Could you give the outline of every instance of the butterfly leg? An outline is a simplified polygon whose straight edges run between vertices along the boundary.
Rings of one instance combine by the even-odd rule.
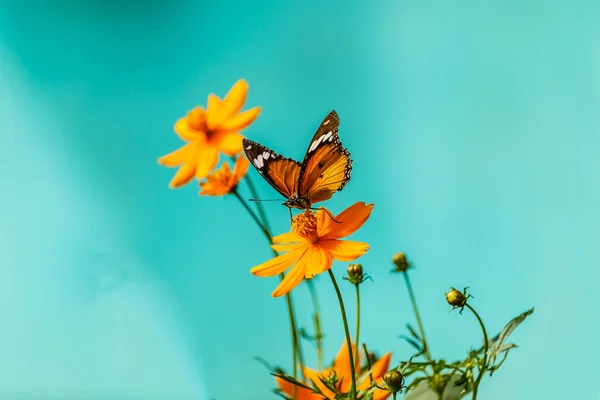
[[[341,223],[341,222],[336,220],[329,210],[328,210],[325,208],[323,208],[324,210],[330,217],[335,223]],[[321,208],[311,208],[313,207],[309,208],[312,210],[317,210],[317,211]]]
[[[288,207],[290,215],[290,222],[293,222],[293,218],[291,209],[292,208]]]

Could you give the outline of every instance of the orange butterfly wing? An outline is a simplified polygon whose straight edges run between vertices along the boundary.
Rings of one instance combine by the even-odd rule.
[[[317,130],[307,150],[300,172],[299,195],[309,198],[312,204],[330,199],[334,193],[343,189],[350,179],[352,164],[348,150],[344,148],[338,136],[339,118],[336,112],[332,110],[323,121]]]
[[[301,168],[301,164],[294,160],[282,156],[274,152],[266,147],[247,139],[243,139],[243,148],[247,157],[264,179],[275,189],[287,199],[293,195],[298,194],[298,186]]]

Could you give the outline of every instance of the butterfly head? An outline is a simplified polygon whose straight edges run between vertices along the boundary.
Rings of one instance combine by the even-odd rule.
[[[285,206],[289,208],[295,208],[299,209],[304,210],[311,208],[312,204],[309,198],[303,196],[293,195],[287,199],[283,204]]]

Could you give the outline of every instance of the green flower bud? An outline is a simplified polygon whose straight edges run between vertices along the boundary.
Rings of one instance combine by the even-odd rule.
[[[392,370],[387,372],[383,375],[383,379],[386,384],[389,391],[393,393],[401,392],[404,386],[404,378],[401,372],[397,370]]]
[[[431,389],[438,394],[443,394],[443,392],[447,384],[447,380],[449,376],[438,374],[434,374],[430,379],[428,383]]]
[[[399,252],[392,257],[392,261],[395,266],[395,272],[404,272],[410,267],[410,263],[407,260],[405,253],[401,252]]]
[[[462,307],[465,303],[466,299],[464,294],[456,289],[452,288],[449,292],[446,293],[446,297],[447,301],[451,306],[456,307]]]
[[[363,269],[361,264],[350,264],[347,269],[348,276],[350,281],[354,284],[360,283],[362,282],[364,277],[363,274]]]

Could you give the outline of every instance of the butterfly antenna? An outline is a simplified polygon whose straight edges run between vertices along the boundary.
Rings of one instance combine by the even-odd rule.
[[[282,201],[278,199],[249,199],[249,201],[254,202],[259,202],[276,201]]]

